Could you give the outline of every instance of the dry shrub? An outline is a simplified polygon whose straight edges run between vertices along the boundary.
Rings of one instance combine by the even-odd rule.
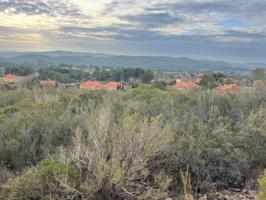
[[[191,178],[190,175],[188,165],[185,172],[181,171],[181,179],[183,187],[184,196],[184,200],[194,200],[194,198],[192,194],[193,193],[192,188]]]
[[[109,107],[105,106],[99,110],[98,114],[92,114],[84,123],[83,129],[77,129],[74,144],[71,148],[61,149],[61,161],[66,164],[73,163],[80,173],[82,178],[81,193],[91,198],[116,199],[122,198],[131,199],[135,199],[142,195],[149,190],[156,181],[150,181],[150,175],[148,165],[148,161],[163,152],[171,139],[169,127],[164,127],[159,118],[155,118],[151,120],[144,119],[136,115],[129,115],[120,118],[118,123],[113,123],[113,116]],[[169,183],[169,179],[165,182]]]

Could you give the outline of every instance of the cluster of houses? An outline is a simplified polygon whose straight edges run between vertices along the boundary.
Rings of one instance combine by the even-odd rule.
[[[110,91],[115,90],[126,90],[129,88],[122,82],[109,82],[104,84],[100,82],[96,81],[87,81],[80,84],[79,87],[84,89],[99,90],[106,90]],[[7,74],[2,77],[1,80],[6,83],[15,83],[21,80],[26,77],[9,74]],[[58,82],[54,80],[42,80],[38,83],[42,86],[49,86],[54,87],[58,86]]]
[[[235,93],[240,92],[243,88],[244,90],[244,86],[239,85],[235,84],[227,84],[225,85],[219,86],[215,88],[214,89],[215,92],[220,93]],[[191,81],[186,81],[188,82],[177,82],[174,86],[174,88],[179,90],[190,89],[198,89],[202,87],[196,83],[195,83]]]
[[[118,90],[126,90],[129,88],[122,82],[111,82],[103,83],[96,81],[85,81],[87,82],[82,82],[79,86],[80,88],[94,90],[105,90],[109,91]],[[172,87],[175,89],[181,91],[189,89],[199,89],[202,87],[198,84],[200,77],[197,77],[197,80],[194,82],[189,79],[185,76],[178,76],[176,80],[176,84]],[[237,93],[241,91],[246,87],[241,85],[235,84],[224,84],[213,89],[217,93]],[[14,74],[7,74],[1,78],[2,81],[8,83],[13,83],[17,82],[25,77],[13,75]],[[53,80],[42,80],[38,83],[42,86],[49,86],[54,87],[58,86],[58,82]],[[255,87],[261,85],[266,85],[266,81],[260,80],[256,81],[254,81],[253,86]]]
[[[243,90],[244,88],[244,86],[235,84],[224,84],[226,85],[219,86],[213,89],[217,93],[237,93]],[[181,81],[177,80],[176,85],[175,83],[174,88],[179,90],[190,89],[198,89],[202,87],[196,83],[195,83],[191,81]]]
[[[195,82],[191,81],[189,77],[187,76],[181,75],[177,76],[176,83],[174,86],[175,89],[179,90],[194,89],[198,89],[202,87],[199,85],[200,81],[204,75],[205,74],[199,74],[196,78]],[[240,92],[247,87],[244,86],[239,84],[231,83],[233,84],[224,84],[220,86],[214,88],[214,92],[222,94],[223,93],[238,93]],[[257,80],[253,82],[253,87],[262,86],[266,86],[266,81],[264,80]],[[233,80],[234,79],[225,77],[226,78],[222,78],[224,82],[227,81],[232,81],[233,83]]]
[[[220,93],[236,93],[241,92],[244,88],[245,87],[240,85],[234,84],[226,84],[228,85],[219,86],[214,89],[215,92]]]
[[[8,74],[4,75],[1,79],[1,81],[3,81],[5,83],[15,83],[27,77],[23,76],[19,76],[12,74]],[[47,86],[55,86],[57,85],[57,81],[49,80],[42,80],[41,82],[40,80],[40,85]]]

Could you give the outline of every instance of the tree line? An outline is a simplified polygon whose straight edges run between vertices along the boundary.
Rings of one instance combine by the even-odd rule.
[[[149,83],[154,77],[154,72],[148,69],[136,68],[126,68],[102,69],[98,67],[74,69],[69,67],[55,67],[35,68],[24,66],[18,67],[11,67],[5,68],[5,74],[14,74],[20,76],[26,76],[38,71],[40,80],[49,80],[47,79],[54,80],[64,83],[85,81],[91,79],[95,79],[99,81],[129,81],[133,82],[139,80],[145,83]]]

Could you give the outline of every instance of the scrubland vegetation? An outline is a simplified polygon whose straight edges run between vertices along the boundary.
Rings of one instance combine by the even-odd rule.
[[[266,199],[266,170],[259,180],[260,188],[261,189],[259,194],[259,198],[263,200],[264,199]]]
[[[180,92],[170,89],[162,90],[146,85],[127,91],[91,91],[74,88],[41,88],[34,85],[30,87],[22,86],[12,90],[2,89],[0,93],[0,195],[1,199],[163,199],[167,197],[175,198],[187,191],[193,196],[197,193],[204,193],[211,190],[233,188],[256,187],[253,183],[258,179],[266,164],[266,92],[265,87],[254,88],[235,94],[216,94],[211,90],[203,90]],[[261,187],[265,188],[265,177],[261,177],[260,182]],[[261,199],[265,199],[265,190],[260,193]],[[187,170],[191,179],[187,180]],[[184,180],[189,184],[184,187]]]

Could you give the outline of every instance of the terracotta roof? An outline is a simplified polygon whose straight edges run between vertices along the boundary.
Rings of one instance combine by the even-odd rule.
[[[214,89],[215,92],[222,93],[235,93],[240,92],[243,88],[242,86],[235,84],[229,84],[227,85],[219,86]]]
[[[57,82],[58,81],[50,80],[41,80],[40,83],[41,85],[52,86],[56,86]]]
[[[103,89],[110,90],[111,88],[111,87],[101,83],[97,81],[87,81],[85,82],[84,82],[80,84],[80,88],[86,88],[90,89],[99,90]]]
[[[107,90],[112,90],[112,88],[108,86],[101,83],[100,84],[95,86],[95,89],[100,90],[104,89]]]
[[[80,84],[80,88],[86,88],[98,90],[104,89],[107,90],[115,90],[119,88],[120,86],[121,88],[121,83],[119,82],[109,82],[105,84],[103,84],[97,81],[88,81],[84,82]],[[128,88],[124,87],[125,90]]]
[[[119,82],[109,82],[105,84],[105,86],[116,89],[121,86],[121,83]]]
[[[95,81],[87,81],[80,84],[81,89],[82,88],[90,88],[95,89],[100,86],[102,85],[102,83]]]
[[[199,88],[201,87],[197,84],[190,81],[186,82],[177,82],[175,86],[174,87],[174,88],[179,89],[190,89],[188,88],[193,89]]]
[[[4,76],[3,79],[6,80],[17,80],[18,78],[18,76],[12,74],[8,74]]]

